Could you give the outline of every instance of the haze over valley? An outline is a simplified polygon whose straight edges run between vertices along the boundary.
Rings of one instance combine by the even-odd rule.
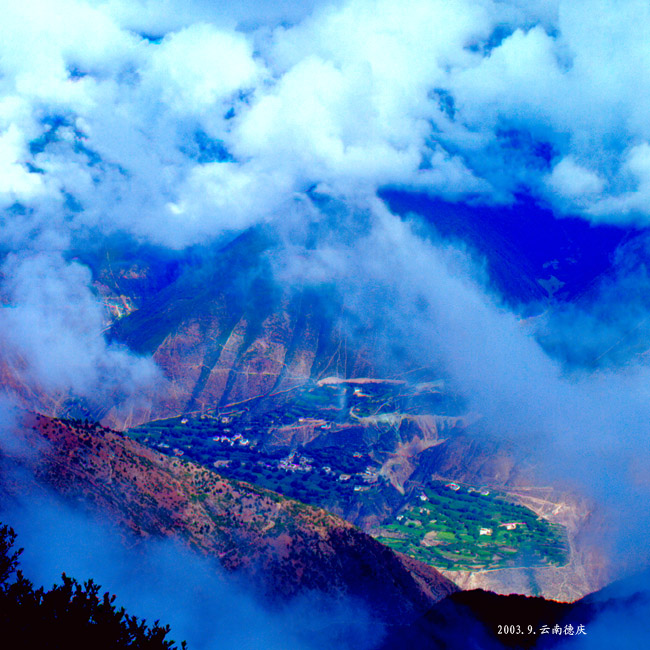
[[[640,1],[573,0],[351,0],[236,4],[141,0],[8,1],[0,30],[0,522],[11,526],[24,553],[11,559],[11,531],[1,529],[0,596],[29,620],[55,601],[31,591],[63,579],[96,580],[130,614],[171,628],[138,628],[162,647],[215,648],[578,648],[641,647],[648,631],[650,351],[650,171],[648,7]]]

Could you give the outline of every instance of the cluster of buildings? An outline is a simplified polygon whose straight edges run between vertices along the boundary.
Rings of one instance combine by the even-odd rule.
[[[488,496],[491,492],[485,488],[479,488],[469,487],[467,490],[468,493],[478,493],[484,496]],[[462,487],[457,483],[453,482],[445,485],[445,487],[452,490],[457,492]]]
[[[523,522],[506,522],[499,524],[499,527],[504,527],[507,531],[516,530],[517,526],[523,526],[526,524]],[[492,528],[481,527],[479,530],[479,536],[490,536],[494,533]]]
[[[250,440],[237,433],[232,438],[224,435],[222,436],[216,436],[212,438],[213,441],[224,444],[229,444],[231,447],[237,444],[240,446],[250,446]]]
[[[503,527],[508,531],[516,530],[520,526],[525,526],[525,522],[519,522],[513,521],[499,524],[499,527]],[[477,488],[470,487],[467,491],[470,493],[478,493],[484,496],[487,496],[491,493],[485,487]],[[479,536],[492,536],[494,531],[493,528],[485,527],[479,527]],[[457,493],[461,489],[461,485],[455,482],[446,483],[445,487]],[[417,495],[417,498],[422,502],[427,502],[429,498],[422,488]],[[403,521],[406,517],[402,514],[396,516],[396,521]],[[424,508],[420,507],[419,510],[420,514],[424,514],[428,511]],[[373,470],[369,466],[366,471]]]
[[[278,468],[286,471],[295,472],[308,472],[313,470],[312,461],[304,456],[300,456],[294,451],[288,456],[278,462]]]
[[[376,483],[378,479],[378,474],[376,470],[371,466],[367,466],[364,471],[360,475],[362,480],[367,483]]]
[[[353,475],[361,478],[363,482],[370,484],[378,482],[378,472],[371,466],[367,466],[364,471]],[[352,479],[353,474],[341,473],[338,478],[339,481],[346,482]],[[329,474],[331,472],[331,468],[327,467],[323,467],[324,471]],[[355,486],[355,491],[366,491],[366,488],[358,489]],[[370,486],[366,486],[368,490]],[[360,488],[363,486],[357,486]]]

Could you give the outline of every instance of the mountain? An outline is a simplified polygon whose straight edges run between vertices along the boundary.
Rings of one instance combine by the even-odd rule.
[[[53,490],[69,502],[104,515],[137,538],[174,536],[201,554],[217,559],[226,570],[252,579],[270,598],[283,600],[310,591],[357,597],[368,603],[375,615],[389,623],[413,619],[440,599],[458,588],[430,567],[387,548],[340,518],[248,483],[228,480],[206,469],[177,458],[168,458],[100,425],[76,421],[64,421],[30,413],[23,421],[24,439],[35,454],[7,454],[3,462],[2,488],[5,499],[18,497],[25,489],[23,477],[9,468],[19,465],[33,473],[41,489]]]
[[[6,384],[13,386],[25,405],[50,415],[96,419],[166,453],[214,468],[229,478],[247,481],[325,509],[349,521],[393,547],[442,570],[461,585],[568,599],[579,597],[603,584],[607,574],[603,561],[586,545],[584,531],[594,506],[549,484],[528,465],[525,450],[486,434],[480,427],[480,414],[469,413],[463,399],[448,387],[439,368],[422,368],[397,348],[386,350],[370,331],[350,335],[343,298],[333,286],[308,287],[280,285],[272,280],[280,243],[268,230],[259,226],[209,250],[188,251],[176,258],[121,242],[87,255],[96,288],[112,317],[106,323],[111,340],[154,359],[165,375],[154,391],[129,404],[92,403],[64,395],[52,395],[21,382],[20,360],[6,360],[0,367]],[[546,212],[452,209],[446,204],[432,204],[423,197],[388,192],[384,197],[398,213],[426,213],[430,225],[446,238],[463,240],[487,257],[489,274],[498,285],[500,276],[524,284],[501,288],[511,301],[539,301],[544,291],[538,280],[553,266],[566,286],[554,299],[568,299],[583,290],[606,265],[612,250],[627,234],[615,228],[592,229],[570,220],[549,226]],[[400,529],[399,516],[409,522],[423,490],[447,504],[449,518],[437,528],[422,520],[422,534]],[[494,535],[492,543],[480,538],[480,530],[498,527],[515,511],[531,516],[529,537]],[[479,521],[477,512],[458,510],[462,493],[480,494],[481,489],[490,491],[489,517]],[[454,480],[462,487],[454,503],[445,499],[444,486]],[[573,264],[587,249],[594,251],[591,265]],[[545,245],[533,251],[529,241],[544,232]],[[541,541],[545,535],[554,537],[549,553]],[[545,259],[561,249],[563,260]],[[469,556],[460,547],[471,539]],[[514,503],[526,511],[509,510]]]
[[[122,293],[123,285],[104,272],[98,286],[106,301],[121,301],[138,307],[114,321],[110,334],[115,341],[125,344],[136,353],[150,354],[164,370],[167,382],[164,388],[150,397],[151,407],[125,413],[117,409],[105,415],[105,421],[120,428],[153,419],[191,412],[201,412],[234,403],[272,397],[308,380],[331,374],[354,376],[375,371],[362,350],[355,350],[337,326],[341,305],[336,293],[327,289],[281,288],[272,281],[271,265],[276,243],[264,229],[254,229],[243,234],[227,245],[203,255],[200,261],[184,267],[178,278],[159,291],[131,297]]]
[[[553,301],[565,302],[574,300],[592,288],[596,280],[610,272],[616,249],[625,242],[633,240],[640,232],[634,228],[603,224],[593,225],[580,218],[572,217],[557,218],[552,211],[524,196],[518,196],[513,206],[498,206],[461,204],[451,203],[419,193],[385,189],[380,195],[392,212],[406,218],[416,218],[423,222],[433,236],[456,244],[468,250],[476,259],[485,261],[488,279],[506,301],[514,305],[530,304],[546,306]]]
[[[484,650],[500,650],[507,648],[520,650],[557,648],[639,648],[645,646],[649,627],[650,595],[647,570],[618,581],[573,603],[557,602],[534,597],[515,595],[499,595],[481,590],[456,592],[435,605],[416,622],[406,626],[392,628],[382,646],[383,650],[396,650],[407,647],[417,647],[432,643],[434,647],[452,650],[460,647]]]
[[[0,355],[0,377],[22,400],[24,406],[52,415],[93,418],[119,429],[186,413],[199,413],[244,402],[265,410],[281,399],[290,399],[294,387],[331,376],[343,378],[408,376],[419,381],[439,380],[439,368],[423,369],[400,348],[400,342],[381,340],[373,329],[351,321],[345,307],[344,288],[325,282],[315,286],[295,286],[274,281],[284,244],[273,230],[259,225],[228,241],[175,254],[115,237],[98,247],[80,251],[77,258],[92,270],[94,287],[107,309],[107,336],[138,354],[150,355],[163,370],[166,381],[136,403],[123,404],[117,394],[114,404],[94,403],[68,395],[55,395],[37,386],[32,378],[24,378],[21,359]],[[580,219],[555,219],[549,212],[522,199],[514,208],[469,207],[433,200],[418,194],[387,190],[381,196],[391,209],[405,218],[417,219],[423,234],[457,243],[485,263],[486,281],[510,303],[528,305],[523,311],[537,313],[552,303],[574,301],[610,270],[615,249],[624,241],[635,238],[636,231],[608,226],[590,226]],[[309,251],[309,235],[303,243]]]
[[[444,648],[474,647],[483,649],[553,647],[561,640],[538,635],[543,625],[596,624],[602,616],[622,606],[643,601],[643,582],[638,580],[639,596],[635,590],[612,587],[572,605],[522,596],[503,596],[479,590],[460,592],[454,584],[427,565],[387,548],[340,518],[246,482],[230,480],[179,458],[165,456],[141,445],[118,432],[89,422],[55,419],[36,414],[24,414],[20,435],[11,451],[5,450],[1,464],[0,495],[3,501],[34,497],[36,493],[53,491],[75,507],[108,517],[122,528],[130,539],[176,537],[200,554],[216,559],[227,572],[253,580],[275,604],[300,594],[317,592],[358,597],[370,607],[372,613],[386,624],[386,636],[380,646],[382,650],[410,647]],[[498,633],[499,626],[522,624],[533,626],[536,635],[524,637]],[[26,482],[23,469],[34,475],[37,483]]]

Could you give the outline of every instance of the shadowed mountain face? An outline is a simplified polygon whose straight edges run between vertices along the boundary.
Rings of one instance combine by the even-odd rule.
[[[21,359],[0,357],[0,371],[4,382],[22,396],[24,405],[53,415],[90,416],[120,430],[146,421],[251,402],[259,410],[271,409],[275,402],[293,397],[284,393],[310,379],[403,376],[420,367],[395,338],[382,337],[370,315],[364,324],[346,308],[345,287],[324,282],[304,285],[278,282],[276,275],[286,248],[270,230],[260,226],[247,231],[227,244],[173,254],[116,239],[98,250],[87,251],[78,258],[92,269],[95,289],[111,315],[106,327],[109,338],[139,354],[152,357],[163,371],[164,380],[135,404],[125,404],[122,395],[114,395],[113,404],[83,402],[68,395],[55,395],[22,378]],[[508,303],[529,305],[535,314],[552,302],[570,301],[583,294],[610,268],[612,255],[621,241],[634,237],[634,231],[602,226],[593,227],[574,219],[555,220],[549,213],[522,200],[516,209],[473,208],[431,200],[417,194],[386,191],[382,196],[393,211],[415,219],[422,234],[460,243],[480,260],[486,260],[487,280]],[[307,256],[317,234],[295,235]],[[439,373],[429,367],[418,379],[439,379]]]
[[[256,408],[269,408],[269,398],[277,398],[296,385],[330,376],[347,378],[404,376],[420,366],[394,337],[382,337],[370,314],[363,323],[346,309],[345,286],[324,283],[306,284],[277,281],[277,271],[286,252],[284,246],[270,230],[260,227],[246,231],[227,245],[187,255],[177,262],[146,261],[152,256],[127,248],[117,249],[95,270],[96,286],[115,315],[109,335],[138,353],[152,355],[164,372],[168,384],[156,395],[149,396],[150,407],[106,413],[99,404],[94,410],[112,426],[122,428],[152,419],[211,409],[249,400],[264,400]],[[606,226],[591,226],[580,219],[559,219],[523,199],[513,209],[474,208],[430,200],[418,194],[387,191],[382,196],[392,210],[413,220],[421,234],[463,245],[480,262],[485,261],[486,283],[508,303],[527,306],[524,311],[538,313],[549,306],[577,300],[610,270],[615,251],[622,242],[635,237],[635,231]],[[294,235],[305,256],[323,233]],[[440,374],[430,367],[428,379],[438,379]]]
[[[385,650],[419,646],[433,642],[436,648],[454,650],[460,647],[481,650],[571,648],[582,650],[604,650],[608,648],[640,648],[645,646],[649,628],[650,594],[648,587],[648,571],[617,582],[574,603],[564,603],[515,595],[504,596],[480,590],[456,592],[437,604],[414,624],[400,628],[392,628],[383,646]]]
[[[395,553],[341,519],[327,513],[246,483],[227,480],[210,471],[187,462],[162,456],[113,431],[94,425],[30,415],[24,421],[24,438],[35,453],[6,458],[2,484],[5,499],[23,496],[24,482],[17,473],[8,470],[11,463],[17,463],[34,474],[40,489],[53,490],[70,502],[107,516],[137,537],[176,537],[200,553],[218,560],[226,570],[251,578],[269,597],[284,599],[310,591],[357,597],[368,604],[378,617],[389,623],[411,619],[427,610],[436,601],[458,588],[430,567]]]
[[[387,190],[382,193],[382,198],[396,214],[422,219],[441,238],[467,246],[471,253],[486,261],[487,272],[491,282],[507,302],[514,304],[538,303],[547,304],[550,299],[565,301],[573,300],[591,288],[596,278],[609,272],[615,251],[622,242],[634,238],[637,233],[634,229],[604,225],[594,226],[578,218],[557,219],[552,212],[521,196],[512,208],[450,204],[418,193]]]
[[[157,292],[129,298],[128,303],[138,307],[113,323],[111,337],[138,353],[151,355],[164,371],[167,383],[151,400],[151,407],[125,412],[114,411],[107,414],[106,421],[120,428],[152,419],[221,408],[244,402],[255,404],[258,409],[268,408],[268,400],[282,399],[286,391],[307,381],[329,375],[348,376],[372,376],[382,365],[381,355],[370,337],[361,345],[354,345],[341,328],[342,302],[336,291],[327,287],[311,288],[280,286],[274,281],[272,267],[275,245],[267,233],[259,229],[249,231],[210,256],[203,256],[200,263],[188,265],[176,280]],[[114,302],[121,287],[105,272],[102,293]]]
[[[27,407],[53,415],[90,417],[120,429],[146,421],[280,395],[289,388],[326,375],[353,376],[372,375],[381,358],[369,337],[363,346],[354,346],[341,330],[342,302],[337,292],[326,286],[317,289],[278,285],[273,279],[272,263],[278,252],[278,241],[262,228],[249,230],[225,246],[181,254],[178,259],[157,259],[153,252],[119,243],[96,254],[92,260],[94,287],[107,308],[107,334],[113,344],[126,346],[134,353],[152,357],[162,370],[161,381],[146,394],[139,394],[136,403],[127,406],[119,393],[104,401],[79,400],[75,395],[59,394],[40,386],[32,377],[26,376],[23,360],[0,354],[0,376]]]
[[[138,354],[151,355],[163,372],[154,392],[139,392],[137,402],[111,406],[21,388],[19,362],[0,368],[28,406],[49,414],[92,418],[119,429],[128,428],[142,441],[222,472],[230,478],[242,479],[327,509],[385,540],[390,538],[396,518],[412,510],[420,490],[439,482],[462,481],[465,490],[487,485],[520,504],[525,495],[513,489],[538,485],[519,452],[469,426],[477,416],[467,412],[463,399],[449,390],[436,368],[423,368],[393,341],[389,344],[371,327],[357,323],[346,310],[340,287],[282,284],[274,280],[281,245],[262,227],[244,233],[225,246],[187,252],[175,259],[121,244],[93,257],[94,284],[111,314],[109,336]],[[510,558],[513,545],[502,540],[493,554],[480,547],[485,540],[476,538],[475,554],[464,563],[455,561],[456,548],[444,548],[444,540],[428,529],[408,549],[417,558],[440,551],[431,563],[438,568],[462,572],[453,576],[462,585],[575,599],[603,582],[569,563],[566,569],[547,568],[548,558],[534,570],[553,574],[539,579],[525,562],[525,575],[493,571],[521,565]],[[589,510],[556,494],[525,503],[557,525],[570,525],[570,538],[577,534]],[[292,468],[292,484],[269,475],[283,457],[298,453],[313,458],[321,473],[319,486],[303,486]],[[455,517],[441,533],[476,536],[486,522]],[[513,268],[529,269],[520,276],[535,285],[536,262],[529,268],[521,250],[509,257],[501,272],[512,275]],[[250,442],[249,457],[220,453],[237,436]],[[491,241],[505,236],[498,220],[482,224]],[[470,230],[477,227],[468,213],[457,217]],[[449,231],[463,233],[457,223]],[[557,507],[563,509],[559,520],[554,514]],[[479,577],[472,571],[486,569]]]

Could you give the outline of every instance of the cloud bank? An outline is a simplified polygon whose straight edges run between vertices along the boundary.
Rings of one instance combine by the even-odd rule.
[[[617,7],[595,0],[566,3],[469,2],[360,0],[336,4],[242,4],[239,10],[217,10],[206,2],[156,4],[67,0],[62,3],[9,1],[3,23],[0,199],[4,208],[14,207],[13,217],[3,224],[3,236],[17,246],[54,232],[65,241],[121,230],[163,245],[182,247],[271,217],[279,218],[296,196],[315,186],[339,196],[373,194],[379,186],[399,185],[447,198],[509,203],[524,188],[557,209],[597,220],[645,223],[648,186],[647,67],[648,51],[643,30],[648,10],[644,2],[627,0]],[[246,26],[257,15],[258,26]]]
[[[647,363],[637,356],[623,355],[613,371],[606,363],[595,375],[571,374],[554,353],[575,340],[598,341],[608,327],[614,338],[638,321],[610,315],[624,278],[637,289],[644,280],[641,262],[634,274],[621,272],[612,287],[602,286],[593,305],[553,321],[536,339],[483,283],[463,255],[428,239],[386,211],[374,198],[382,187],[421,191],[447,201],[511,205],[522,193],[562,214],[645,229],[650,216],[649,47],[645,33],[650,8],[639,0],[536,1],[353,0],[336,3],[243,3],[236,9],[218,9],[210,2],[153,2],[8,1],[0,28],[0,229],[3,256],[0,336],[27,376],[50,389],[94,397],[103,390],[124,399],[157,381],[156,367],[103,339],[105,316],[88,271],[73,254],[116,233],[176,251],[228,237],[260,222],[280,230],[291,248],[293,232],[309,221],[328,222],[327,201],[343,207],[314,251],[291,260],[284,277],[335,278],[352,290],[347,299],[351,313],[376,313],[375,325],[388,341],[399,335],[416,353],[439,363],[495,430],[525,437],[541,456],[550,448],[559,473],[575,468],[601,497],[605,478],[618,476],[625,487],[611,493],[623,502],[645,480],[628,465],[647,458]],[[648,309],[641,299],[634,302],[641,321]]]
[[[382,625],[374,620],[362,603],[349,599],[336,599],[319,594],[306,594],[276,608],[265,602],[252,586],[225,574],[212,562],[171,541],[139,541],[125,538],[107,523],[73,509],[53,495],[2,509],[2,520],[16,528],[18,543],[25,548],[21,561],[21,568],[28,579],[47,588],[61,581],[62,572],[82,582],[91,578],[105,590],[117,595],[117,606],[124,606],[131,615],[171,625],[170,639],[187,641],[189,647],[198,650],[255,650],[262,647],[272,649],[319,650],[332,647],[370,649],[377,646],[382,636]]]

